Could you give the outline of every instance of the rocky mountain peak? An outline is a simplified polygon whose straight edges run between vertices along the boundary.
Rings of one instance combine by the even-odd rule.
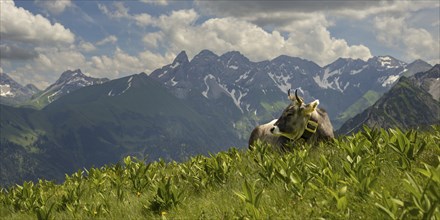
[[[403,74],[404,76],[409,77],[416,73],[423,72],[427,71],[432,68],[432,65],[422,60],[418,59],[411,63],[406,66],[406,70]]]
[[[194,57],[191,61],[191,63],[196,63],[198,64],[202,62],[211,62],[217,60],[219,58],[218,55],[215,54],[209,50],[202,50],[201,52]]]
[[[221,59],[227,61],[242,62],[246,62],[244,63],[250,62],[249,59],[239,52],[237,51],[230,51],[220,56]]]
[[[372,64],[382,69],[395,69],[400,68],[406,65],[407,64],[402,61],[398,60],[391,56],[388,55],[384,56],[377,56],[373,57],[368,60],[368,63]]]
[[[75,77],[79,77],[83,78],[87,77],[82,73],[80,69],[75,69],[77,70],[68,70],[62,73],[60,77],[57,81],[58,82],[62,82],[66,81]]]
[[[172,63],[172,65],[177,65],[177,63],[182,64],[183,64],[189,63],[188,57],[185,51],[181,51],[176,57]]]
[[[34,88],[28,87],[29,86],[24,87],[9,76],[5,73],[1,73],[0,76],[0,95],[2,98],[2,100],[0,100],[0,103],[4,104],[15,105],[29,98],[33,95],[39,91],[36,87],[32,85],[33,87]]]
[[[65,95],[84,87],[104,83],[110,80],[106,78],[95,78],[87,76],[82,73],[80,69],[75,70],[68,70],[62,73],[59,79],[55,83],[51,85],[42,92],[35,97],[30,100],[30,104],[37,108],[41,108],[48,104]]]

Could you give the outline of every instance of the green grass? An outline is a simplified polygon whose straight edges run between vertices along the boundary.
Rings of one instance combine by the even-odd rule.
[[[62,184],[41,180],[37,183],[28,182],[5,189],[1,189],[0,198],[0,218],[11,219],[94,219],[98,218],[113,219],[248,219],[360,219],[439,219],[440,151],[438,144],[440,140],[440,126],[435,126],[429,131],[424,132],[392,130],[365,130],[352,136],[342,137],[332,142],[310,145],[298,142],[291,152],[279,152],[262,143],[258,143],[253,150],[239,150],[235,148],[210,156],[195,156],[182,163],[158,161],[148,164],[127,156],[122,163],[78,172],[67,177]]]

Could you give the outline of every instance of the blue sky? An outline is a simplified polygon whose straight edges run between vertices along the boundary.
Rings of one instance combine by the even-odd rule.
[[[0,72],[4,72],[22,84],[33,83],[42,89],[54,82],[67,69],[80,69],[88,75],[95,77],[106,77],[112,79],[141,72],[149,73],[158,68],[171,62],[180,51],[185,50],[190,59],[205,48],[211,50],[219,55],[232,50],[239,51],[253,61],[269,60],[283,54],[308,59],[322,66],[330,63],[340,57],[366,60],[372,56],[389,55],[406,62],[411,62],[416,59],[422,59],[432,64],[440,63],[440,14],[439,1],[245,1],[172,1],[166,0],[112,1],[30,0],[22,1],[0,0],[0,35]]]

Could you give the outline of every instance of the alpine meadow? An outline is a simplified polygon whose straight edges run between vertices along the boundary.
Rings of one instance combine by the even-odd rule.
[[[241,1],[219,0],[147,0],[115,1],[34,0],[30,1],[0,0],[0,219],[33,219],[44,220],[69,219],[339,219],[440,220],[440,2],[436,0],[327,0],[251,0]]]
[[[283,219],[311,219],[315,218],[338,219],[368,218],[373,219],[440,219],[439,201],[440,175],[440,150],[438,146],[440,139],[440,126],[434,126],[426,132],[376,129],[372,130],[366,127],[361,132],[340,138],[331,143],[321,143],[316,146],[305,144],[298,144],[290,153],[280,153],[264,143],[258,143],[253,151],[231,148],[227,151],[207,156],[195,156],[184,162],[166,162],[162,160],[150,163],[131,157],[124,158],[123,162],[98,168],[82,169],[71,175],[66,175],[65,180],[61,185],[48,181],[28,182],[1,190],[0,199],[1,204],[0,217],[10,219],[73,219],[95,218],[164,219],[264,219],[268,218]]]

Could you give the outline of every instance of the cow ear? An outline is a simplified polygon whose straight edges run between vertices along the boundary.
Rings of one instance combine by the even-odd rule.
[[[316,100],[306,105],[304,109],[304,113],[307,115],[312,113],[312,112],[316,110],[316,109],[319,104],[319,100]]]

